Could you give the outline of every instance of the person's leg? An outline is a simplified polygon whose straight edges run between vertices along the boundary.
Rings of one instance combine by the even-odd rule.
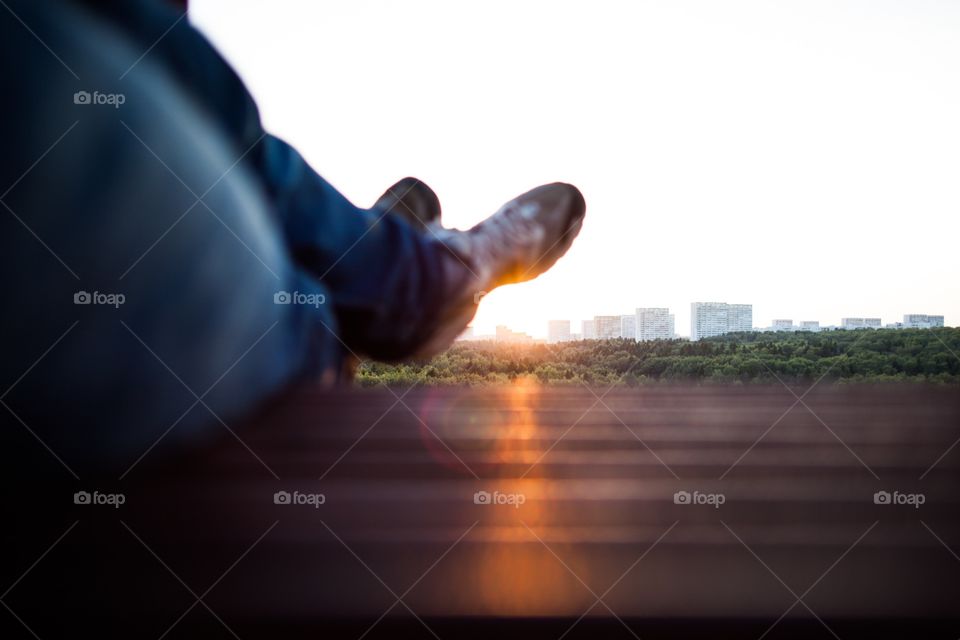
[[[290,146],[262,132],[252,101],[212,47],[182,22],[159,43],[131,40],[131,34],[70,4],[9,0],[10,11],[0,13],[4,58],[20,61],[3,71],[11,99],[2,103],[0,128],[7,145],[0,161],[0,179],[9,186],[0,199],[11,214],[4,218],[3,285],[8,300],[26,300],[3,317],[5,404],[28,424],[43,430],[56,450],[131,456],[161,439],[200,435],[225,417],[239,415],[284,385],[307,378],[336,379],[346,351],[393,360],[445,346],[473,314],[474,292],[534,274],[564,252],[582,217],[582,200],[571,187],[553,186],[505,207],[498,215],[468,232],[421,233],[401,218],[355,207],[310,168]],[[124,295],[123,305],[72,304],[82,291]],[[162,56],[167,42],[177,43],[176,55]],[[97,95],[114,96],[113,104],[97,104]],[[235,102],[220,104],[214,87]],[[185,65],[170,67],[172,57]]]
[[[450,306],[461,306],[461,297],[471,300],[478,286],[475,275],[435,234],[425,233],[388,207],[366,209],[355,206],[308,166],[294,149],[278,139],[269,136],[263,140],[260,171],[277,207],[277,213],[288,245],[295,261],[331,291],[331,300],[345,348],[362,356],[383,360],[397,360],[412,356],[445,324]]]
[[[460,290],[470,274],[450,263],[449,253],[396,216],[383,216],[383,212],[356,207],[314,171],[291,146],[263,131],[255,104],[238,77],[200,33],[163,3],[147,0],[81,0],[146,51],[199,108],[214,120],[216,127],[244,154],[243,164],[249,165],[272,207],[294,259],[331,291],[330,302],[341,325],[337,330],[347,348],[374,357],[396,359],[410,355],[430,336],[443,317],[449,290]],[[144,68],[137,64],[126,78],[139,75]]]
[[[532,279],[553,265],[568,249],[580,229],[585,211],[584,199],[576,187],[558,183],[538,187],[505,204],[497,213],[466,232],[411,224],[381,208],[366,210],[355,207],[306,165],[297,152],[276,138],[268,138],[262,167],[267,182],[275,192],[284,231],[296,261],[330,288],[343,338],[349,350],[381,360],[395,360],[433,353],[449,345],[475,314],[478,294],[502,285]]]
[[[263,131],[255,104],[236,74],[196,30],[167,7],[153,0],[89,0],[89,4],[150,53],[201,109],[214,118],[216,125],[245,155],[244,162],[252,168],[274,210],[295,260],[328,288],[346,348],[371,357],[394,360],[433,350],[453,339],[473,314],[469,305],[478,291],[511,281],[502,277],[503,266],[496,263],[531,262],[515,270],[526,278],[549,265],[566,249],[577,225],[579,194],[571,194],[569,189],[552,189],[559,198],[541,192],[541,204],[535,225],[527,225],[522,216],[505,215],[498,218],[511,224],[485,224],[460,237],[424,232],[421,224],[410,225],[400,216],[385,216],[382,210],[357,208],[313,170],[294,148]],[[541,249],[533,259],[528,248]],[[566,198],[566,206],[555,206]],[[137,66],[129,76],[140,73]]]

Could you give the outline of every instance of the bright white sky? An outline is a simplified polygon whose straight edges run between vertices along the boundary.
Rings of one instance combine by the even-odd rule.
[[[268,129],[294,143],[317,170],[359,205],[368,206],[393,181],[410,174],[430,183],[442,199],[446,224],[467,229],[522,190],[559,179],[577,184],[588,199],[587,219],[577,243],[554,269],[531,283],[503,288],[486,297],[474,323],[477,333],[491,333],[496,323],[543,336],[548,318],[579,320],[598,314],[630,313],[637,306],[668,306],[676,313],[678,334],[688,334],[691,300],[753,303],[755,326],[768,326],[772,318],[813,319],[836,325],[842,316],[880,316],[886,324],[908,313],[945,314],[947,325],[960,325],[960,3],[948,1],[746,1],[576,2],[512,0],[482,2],[359,0],[191,0],[192,19],[234,64],[258,100]]]

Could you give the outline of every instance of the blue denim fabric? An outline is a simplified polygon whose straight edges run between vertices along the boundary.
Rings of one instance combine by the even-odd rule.
[[[452,269],[444,248],[395,217],[356,207],[311,169],[293,147],[263,131],[255,104],[237,76],[189,22],[164,5],[136,0],[89,2],[7,0],[10,11],[0,11],[0,47],[4,51],[0,179],[4,310],[0,388],[5,437],[14,429],[40,439],[66,461],[101,457],[132,462],[158,440],[165,446],[215,435],[277,391],[298,380],[336,380],[350,351],[387,359],[407,356],[428,338],[444,316]],[[91,304],[76,304],[84,291],[94,298]]]

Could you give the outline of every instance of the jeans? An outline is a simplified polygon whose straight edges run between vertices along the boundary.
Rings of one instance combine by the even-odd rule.
[[[164,448],[216,436],[271,395],[298,381],[336,382],[350,353],[397,360],[417,351],[462,302],[454,292],[469,292],[469,275],[438,241],[421,234],[396,216],[356,207],[318,175],[291,146],[263,131],[255,104],[237,76],[200,34],[165,5],[139,0],[84,2],[7,0],[10,11],[0,11],[6,97],[0,109],[4,143],[0,167],[2,214],[3,358],[0,367],[5,436],[39,441],[69,468],[72,460],[133,462],[156,444]]]

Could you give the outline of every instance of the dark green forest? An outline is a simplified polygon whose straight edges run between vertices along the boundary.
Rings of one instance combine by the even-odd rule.
[[[488,342],[461,342],[428,361],[390,365],[365,361],[359,368],[357,379],[360,385],[409,385],[416,382],[429,385],[484,385],[509,383],[519,377],[532,377],[544,384],[636,385],[681,382],[738,384],[811,381],[856,382],[887,382],[906,381],[953,385],[960,383],[960,328],[941,329],[828,331],[817,333],[735,333],[694,342],[676,340],[637,343],[631,340],[596,340],[553,344],[513,345]]]

